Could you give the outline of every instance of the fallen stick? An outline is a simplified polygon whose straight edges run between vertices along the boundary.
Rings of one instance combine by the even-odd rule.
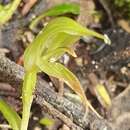
[[[112,130],[112,129],[109,123],[104,119],[100,119],[91,111],[90,110],[84,120],[83,119],[85,113],[84,109],[81,105],[75,104],[67,99],[58,95],[55,91],[53,91],[47,83],[43,80],[39,79],[37,83],[35,94],[35,99],[36,103],[40,105],[42,108],[45,104],[44,105],[45,101],[52,105],[57,110],[73,120],[74,123],[80,127],[84,128],[82,129],[89,128],[93,130],[100,130],[98,129],[105,130]],[[8,83],[15,87],[20,93],[21,88],[22,80],[23,82],[24,71],[23,67],[20,66],[9,60],[9,59],[2,55],[0,55],[0,80]]]

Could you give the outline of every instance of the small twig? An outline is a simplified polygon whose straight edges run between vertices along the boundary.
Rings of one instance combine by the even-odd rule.
[[[62,121],[70,128],[72,129],[70,130],[84,130],[82,128],[76,125],[72,122],[73,121],[68,118],[68,117],[61,113],[57,110],[51,105],[47,102],[44,100],[43,106],[43,110],[48,112],[50,114],[56,118],[60,119]]]
[[[21,15],[26,15],[32,7],[37,1],[38,0],[25,0],[25,4],[23,8],[21,13],[23,14]]]
[[[110,22],[113,28],[115,26],[113,18],[111,12],[109,8],[106,0],[99,0],[100,4],[102,5],[106,12],[109,18]]]
[[[0,96],[8,96],[15,97],[15,98],[20,96],[15,92],[7,91],[0,91]]]
[[[3,91],[1,90],[6,91],[10,91],[15,92],[15,89],[10,85],[6,83],[0,83],[0,91]]]
[[[84,107],[80,105],[76,104],[73,103],[66,99],[67,98],[62,97],[51,89],[49,85],[44,81],[40,79],[37,84],[35,95],[36,95],[35,99],[36,103],[43,107],[44,101],[48,102],[50,104],[60,112],[65,114],[67,117],[71,117],[76,125],[77,125],[83,128],[83,129],[87,127],[91,128],[93,130],[103,129],[112,130],[112,129],[109,123],[106,122],[106,120],[97,118],[97,116],[91,111],[89,111],[87,116],[86,116],[85,120],[83,120],[84,112]],[[18,87],[16,88],[20,93],[20,87],[23,80],[24,73],[24,69],[20,66],[11,61],[7,58],[1,55],[0,56],[0,80],[5,82],[5,81],[11,84],[12,85]]]

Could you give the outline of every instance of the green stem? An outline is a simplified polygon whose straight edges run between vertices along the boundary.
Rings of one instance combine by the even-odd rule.
[[[24,79],[23,87],[22,91],[22,95],[23,109],[22,117],[21,128],[20,130],[27,130],[28,126],[29,119],[31,106],[33,99],[33,93],[35,88],[36,80],[36,72],[29,72],[25,74]]]

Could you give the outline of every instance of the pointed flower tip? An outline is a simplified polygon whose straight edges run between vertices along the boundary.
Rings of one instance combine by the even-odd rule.
[[[111,41],[107,35],[108,34],[104,34],[104,42],[109,45],[111,45]]]
[[[77,56],[73,48],[68,48],[67,51],[67,53],[76,58]]]
[[[72,56],[76,58],[77,56],[78,55],[74,52]]]

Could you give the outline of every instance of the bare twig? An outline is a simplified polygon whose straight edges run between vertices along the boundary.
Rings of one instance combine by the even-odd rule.
[[[67,126],[73,130],[84,130],[82,128],[74,124],[73,121],[63,114],[57,110],[50,104],[44,100],[43,103],[43,110],[47,111],[47,112],[56,118],[57,118],[64,122]]]
[[[45,101],[52,105],[55,108],[60,112],[64,113],[67,116],[72,119],[73,119],[74,123],[83,128],[83,129],[87,127],[88,127],[93,130],[103,129],[112,130],[112,129],[109,123],[108,123],[103,119],[98,119],[95,114],[91,111],[89,111],[87,116],[86,116],[85,120],[83,120],[84,114],[84,109],[81,105],[75,104],[71,102],[65,98],[60,96],[50,88],[50,86],[44,81],[40,79],[41,80],[38,80],[37,86],[35,94],[36,97],[35,98],[36,103],[43,107],[43,105],[45,102]],[[13,86],[18,87],[16,88],[20,93],[20,87],[23,80],[24,73],[24,69],[20,66],[11,61],[7,58],[2,55],[0,55],[0,80],[5,82],[5,81],[9,83]]]
[[[23,8],[21,13],[23,14],[21,15],[26,15],[33,6],[37,1],[38,0],[25,0],[25,4]]]
[[[99,1],[102,5],[106,12],[109,18],[110,22],[113,28],[115,26],[114,23],[114,22],[111,11],[109,8],[108,4],[106,0],[99,0]]]

